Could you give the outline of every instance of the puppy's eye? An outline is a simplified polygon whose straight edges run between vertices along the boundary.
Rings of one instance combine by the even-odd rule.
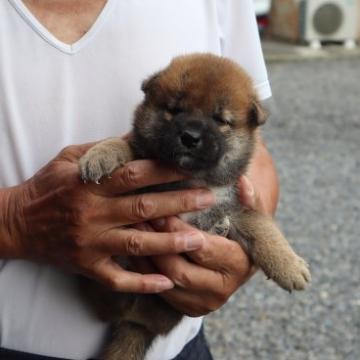
[[[230,122],[224,118],[219,114],[214,114],[212,117],[217,124],[221,126],[226,125],[230,125]]]

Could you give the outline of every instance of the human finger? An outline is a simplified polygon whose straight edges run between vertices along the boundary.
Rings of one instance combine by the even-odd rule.
[[[243,205],[244,206],[253,209],[255,206],[255,191],[254,187],[248,178],[244,175],[238,179],[238,184],[237,182],[238,188],[238,196],[240,201]]]
[[[237,242],[219,236],[203,233],[205,238],[204,244],[199,249],[187,253],[188,257],[198,264],[209,269],[217,270],[221,272],[236,273],[240,276],[240,274],[246,278],[252,267],[252,262],[245,252]],[[161,219],[151,222],[154,227],[158,231],[174,232],[195,229],[175,216]]]
[[[205,315],[217,309],[227,301],[229,294],[229,289],[225,290],[220,290],[224,281],[219,281],[219,279],[215,277],[215,281],[209,288],[208,284],[202,284],[195,290],[188,287],[184,288],[177,286],[170,290],[164,291],[161,295],[170,305],[180,312],[189,316],[193,316],[193,317]],[[144,273],[153,273],[159,270],[153,263],[155,257],[149,258],[141,258],[137,257],[132,259],[132,264],[135,270]],[[168,258],[169,264],[171,263],[173,256],[162,256],[162,258]],[[235,287],[230,290],[231,294],[234,291]]]
[[[91,273],[87,275],[97,280],[114,291],[137,293],[158,293],[173,288],[174,284],[170,279],[163,275],[159,274],[141,274],[125,270],[122,268],[111,259],[107,259],[106,261],[101,262],[95,266]]]
[[[176,286],[192,291],[202,291],[218,287],[219,289],[223,286],[224,282],[223,274],[219,272],[200,266],[179,255],[166,255],[162,256],[152,256],[151,259],[158,271],[172,280]]]
[[[163,292],[159,295],[166,301],[174,308],[183,314],[192,317],[197,317],[206,315],[218,309],[226,302],[227,298],[222,298],[200,293],[186,291],[185,289],[175,287],[175,288]]]
[[[123,229],[115,228],[108,231],[102,235],[95,246],[99,250],[107,253],[113,256],[144,256],[180,253],[197,249],[203,245],[204,237],[202,233],[196,230],[171,233],[160,233],[144,231],[129,228]]]
[[[198,264],[208,268],[222,272],[222,273],[231,275],[235,274],[239,281],[239,284],[243,283],[247,280],[252,268],[252,261],[242,248],[237,242],[218,236],[208,236],[206,240],[207,240],[201,248],[187,253],[188,257]]]
[[[129,195],[100,200],[99,205],[102,209],[104,221],[120,225],[127,225],[146,221],[152,219],[184,213],[204,209],[211,206],[214,202],[214,195],[209,190],[201,189],[186,190],[157,193],[149,193],[137,195]]]
[[[111,196],[117,194],[122,194],[146,187],[161,184],[174,182],[182,180],[186,177],[174,169],[170,169],[163,166],[154,161],[146,160],[136,160],[126,163],[124,166],[117,169],[107,178],[105,177],[100,180],[100,184],[89,183],[88,186],[93,193]]]
[[[267,198],[267,194],[265,193],[260,197],[251,181],[247,176],[244,175],[239,178],[237,185],[238,187],[238,197],[241,204],[246,208],[255,210],[265,214],[268,213],[265,204],[264,200]]]

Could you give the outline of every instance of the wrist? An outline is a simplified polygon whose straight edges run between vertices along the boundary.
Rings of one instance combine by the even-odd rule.
[[[8,188],[0,189],[0,258],[18,258],[22,257],[22,248],[21,233],[23,213],[23,205],[25,197],[25,190],[21,185]]]

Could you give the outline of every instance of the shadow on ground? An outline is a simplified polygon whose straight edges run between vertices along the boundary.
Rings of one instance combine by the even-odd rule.
[[[356,360],[360,359],[360,141],[360,58],[353,58],[270,64],[268,69],[275,99],[269,105],[272,114],[265,129],[265,137],[276,161],[281,181],[281,199],[277,218],[293,246],[311,265],[313,281],[310,291],[290,295],[270,282],[260,273],[236,293],[224,308],[206,318],[206,330],[215,360]]]

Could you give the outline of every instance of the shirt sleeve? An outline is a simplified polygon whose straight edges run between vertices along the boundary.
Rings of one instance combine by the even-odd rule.
[[[254,9],[253,0],[217,0],[218,21],[220,33],[221,50],[223,56],[230,58],[240,64],[248,73],[252,78],[254,82],[255,88],[261,100],[265,100],[272,95],[262,50]]]

